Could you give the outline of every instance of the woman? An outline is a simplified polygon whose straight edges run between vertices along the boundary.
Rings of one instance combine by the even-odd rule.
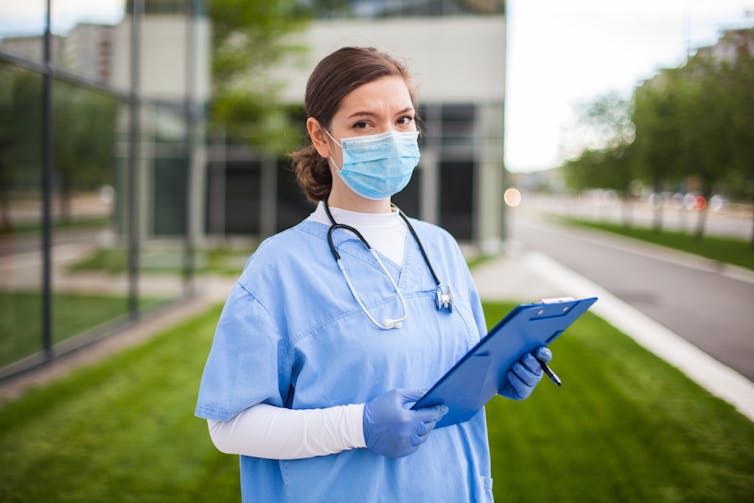
[[[223,310],[202,380],[196,414],[208,420],[211,437],[220,451],[240,455],[243,501],[492,501],[486,425],[483,411],[461,424],[432,430],[448,409],[441,406],[410,411],[411,405],[486,332],[481,305],[463,256],[451,235],[436,226],[403,217],[389,199],[406,186],[418,161],[416,106],[407,70],[393,58],[372,48],[343,48],[324,58],[310,75],[305,96],[306,126],[312,144],[292,155],[299,184],[317,208],[305,221],[263,242],[250,258]],[[543,374],[537,359],[529,353],[513,368],[499,388],[502,395],[517,399],[527,398]],[[550,351],[541,347],[536,356],[548,362]]]

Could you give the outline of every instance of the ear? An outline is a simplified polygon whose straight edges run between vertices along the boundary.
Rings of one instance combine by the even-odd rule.
[[[322,158],[326,158],[330,156],[330,147],[324,127],[320,124],[318,120],[312,117],[308,117],[306,124],[307,130],[313,145]]]

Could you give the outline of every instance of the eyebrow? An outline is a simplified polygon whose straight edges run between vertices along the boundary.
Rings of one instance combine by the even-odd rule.
[[[349,115],[348,119],[359,117],[376,117],[377,114],[367,111],[359,111]],[[397,115],[403,114],[405,113],[414,111],[414,107],[407,107],[394,114]]]

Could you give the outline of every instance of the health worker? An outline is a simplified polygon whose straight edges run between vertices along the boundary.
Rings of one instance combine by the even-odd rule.
[[[232,289],[221,314],[201,383],[195,415],[207,419],[211,438],[220,451],[240,456],[241,487],[243,502],[366,502],[493,501],[486,422],[483,410],[464,423],[433,429],[448,409],[443,405],[411,411],[410,407],[487,332],[481,304],[463,255],[452,235],[437,226],[405,217],[391,202],[391,196],[404,189],[419,161],[417,107],[409,74],[401,62],[375,49],[345,47],[329,55],[316,66],[308,81],[305,95],[306,127],[312,144],[292,154],[298,183],[317,209],[303,221],[261,243]],[[513,366],[499,386],[499,393],[514,400],[528,397],[542,376],[541,364],[529,353]],[[547,362],[552,355],[547,348],[538,348],[536,356]]]

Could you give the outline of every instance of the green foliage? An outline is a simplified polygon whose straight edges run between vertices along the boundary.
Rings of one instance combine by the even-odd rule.
[[[87,90],[56,82],[53,89],[53,127],[54,131],[53,144],[54,166],[64,196],[74,190],[90,191],[112,181],[113,177],[112,167],[115,160],[116,126],[116,118],[118,103],[115,99]]]
[[[602,140],[602,146],[594,152],[586,150],[577,158],[564,164],[568,184],[577,191],[587,188],[612,188],[625,194],[634,177],[640,179],[658,193],[680,186],[684,190],[696,190],[707,198],[721,188],[732,189],[731,195],[754,197],[754,92],[754,28],[726,32],[719,42],[725,51],[700,50],[682,67],[661,70],[656,76],[636,88],[631,106],[621,106],[621,100],[610,94],[596,98],[582,118],[582,124],[591,127]],[[634,136],[627,135],[632,129],[620,112],[629,109]],[[662,208],[658,205],[655,216],[655,229],[660,229]],[[702,238],[706,218],[700,218],[696,238]]]
[[[271,77],[271,69],[283,62],[289,63],[304,54],[304,48],[296,42],[292,35],[306,26],[308,19],[295,0],[281,0],[273,2],[262,0],[212,0],[209,4],[209,16],[213,25],[212,40],[212,70],[213,92],[211,110],[211,121],[213,126],[247,142],[258,150],[274,154],[286,152],[298,144],[300,139],[293,129],[289,119],[289,109],[279,102],[279,90],[285,83]]]
[[[663,71],[655,80],[637,89],[634,98],[634,109],[633,120],[636,130],[636,149],[639,160],[639,173],[649,184],[655,192],[661,192],[669,179],[682,171],[679,152],[682,144],[681,137],[682,120],[681,113],[683,106],[675,90],[682,75],[677,69]]]
[[[597,317],[587,314],[553,345],[553,367],[565,381],[560,389],[545,380],[530,399],[519,403],[497,397],[487,407],[495,495],[498,501],[555,501],[559,502],[610,501],[643,502],[750,501],[754,490],[754,425],[726,404],[696,386],[675,369],[657,359]],[[0,409],[0,501],[39,501],[238,502],[240,493],[237,457],[220,454],[211,444],[205,422],[193,416],[199,381],[220,309],[216,307],[163,333],[143,345],[123,352],[45,387],[38,388]],[[513,306],[487,303],[484,307],[488,321],[494,322]]]
[[[37,75],[27,71],[9,67],[3,67],[0,78],[3,82],[2,87],[9,89],[10,99],[6,106],[7,115],[0,117],[0,123],[3,123],[3,172],[3,180],[10,183],[3,188],[9,193],[14,190],[39,190],[41,171],[41,83],[41,78]]]
[[[634,177],[633,150],[634,128],[631,118],[632,103],[616,93],[608,93],[597,98],[581,111],[581,123],[595,145],[586,149],[575,159],[567,161],[564,166],[566,182],[572,190],[581,191],[594,188],[612,188],[624,197],[628,197],[631,190],[631,183]]]
[[[116,100],[94,92],[56,81],[53,85],[53,176],[55,185],[60,193],[64,220],[69,218],[68,204],[73,192],[80,190],[90,191],[112,180],[115,155],[115,135],[117,107]],[[42,97],[42,80],[40,76],[24,70],[2,66],[0,70],[0,183],[0,198],[9,201],[14,193],[39,190],[41,177]]]

